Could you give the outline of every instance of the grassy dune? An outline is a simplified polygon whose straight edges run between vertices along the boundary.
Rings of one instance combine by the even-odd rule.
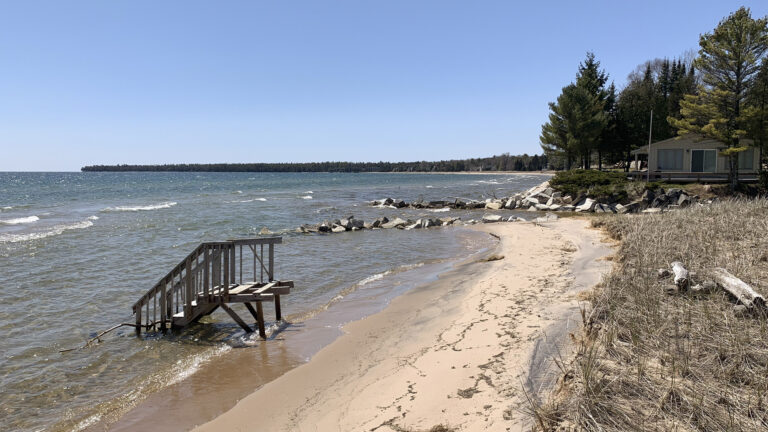
[[[563,375],[556,390],[547,402],[533,406],[532,413],[538,430],[665,431],[768,431],[768,322],[764,313],[741,315],[735,311],[733,301],[721,290],[698,295],[686,294],[668,295],[655,269],[668,267],[672,261],[682,261],[694,274],[694,284],[708,279],[708,270],[722,266],[764,295],[768,294],[768,200],[724,201],[708,206],[655,215],[610,216],[595,219],[594,225],[604,227],[613,238],[621,241],[615,260],[615,269],[591,295],[589,307],[585,308],[583,334],[577,335],[578,355],[573,359],[561,361]]]

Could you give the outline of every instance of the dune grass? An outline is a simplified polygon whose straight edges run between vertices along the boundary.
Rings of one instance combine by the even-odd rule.
[[[732,302],[722,290],[696,295],[686,294],[668,295],[655,270],[681,260],[693,273],[694,284],[708,279],[708,270],[722,266],[764,295],[768,295],[768,199],[723,201],[712,205],[661,214],[596,217],[593,224],[601,227],[621,243],[614,258],[615,268],[591,294],[583,313],[583,334],[577,336],[578,351],[574,359],[561,364],[563,372],[557,388],[546,402],[532,404],[531,414],[537,430],[654,431],[768,431],[768,323],[765,314],[738,315]]]

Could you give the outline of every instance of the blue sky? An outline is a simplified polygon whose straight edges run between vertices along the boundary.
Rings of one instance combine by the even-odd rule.
[[[636,65],[656,57],[674,57],[698,47],[698,34],[711,31],[725,15],[743,5],[751,7],[754,18],[768,15],[768,2],[694,1],[596,1],[592,2],[434,1],[27,1],[0,2],[0,170],[69,171],[88,164],[145,163],[431,160],[540,152],[538,134],[548,112],[547,106],[573,78],[587,51],[593,51],[619,88]]]

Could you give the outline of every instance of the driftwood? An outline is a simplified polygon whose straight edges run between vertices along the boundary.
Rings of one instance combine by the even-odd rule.
[[[738,302],[750,309],[757,307],[761,308],[765,308],[765,299],[759,294],[753,290],[751,286],[729,273],[728,271],[722,268],[716,268],[712,270],[712,275],[716,283],[732,296],[738,300]]]
[[[688,289],[690,281],[688,271],[681,262],[676,261],[676,262],[671,263],[672,270],[674,274],[674,282],[677,287],[682,291],[686,291]]]
[[[116,329],[124,326],[135,327],[135,324],[129,323],[121,323],[101,332],[96,336],[87,341],[84,345],[80,347],[67,349],[59,350],[60,353],[69,352],[77,350],[86,348],[90,346],[95,342],[101,342],[101,337],[110,332]]]

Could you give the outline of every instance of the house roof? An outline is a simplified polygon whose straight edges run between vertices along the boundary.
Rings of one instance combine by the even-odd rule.
[[[688,134],[688,135],[670,138],[652,143],[651,146],[668,144],[674,142],[678,142],[680,147],[692,146],[705,141],[711,143],[718,143],[725,147],[727,144],[696,134]],[[633,155],[645,155],[649,153],[648,145],[644,145],[630,152]],[[743,144],[748,146],[752,145],[753,141],[748,139],[742,139]]]

